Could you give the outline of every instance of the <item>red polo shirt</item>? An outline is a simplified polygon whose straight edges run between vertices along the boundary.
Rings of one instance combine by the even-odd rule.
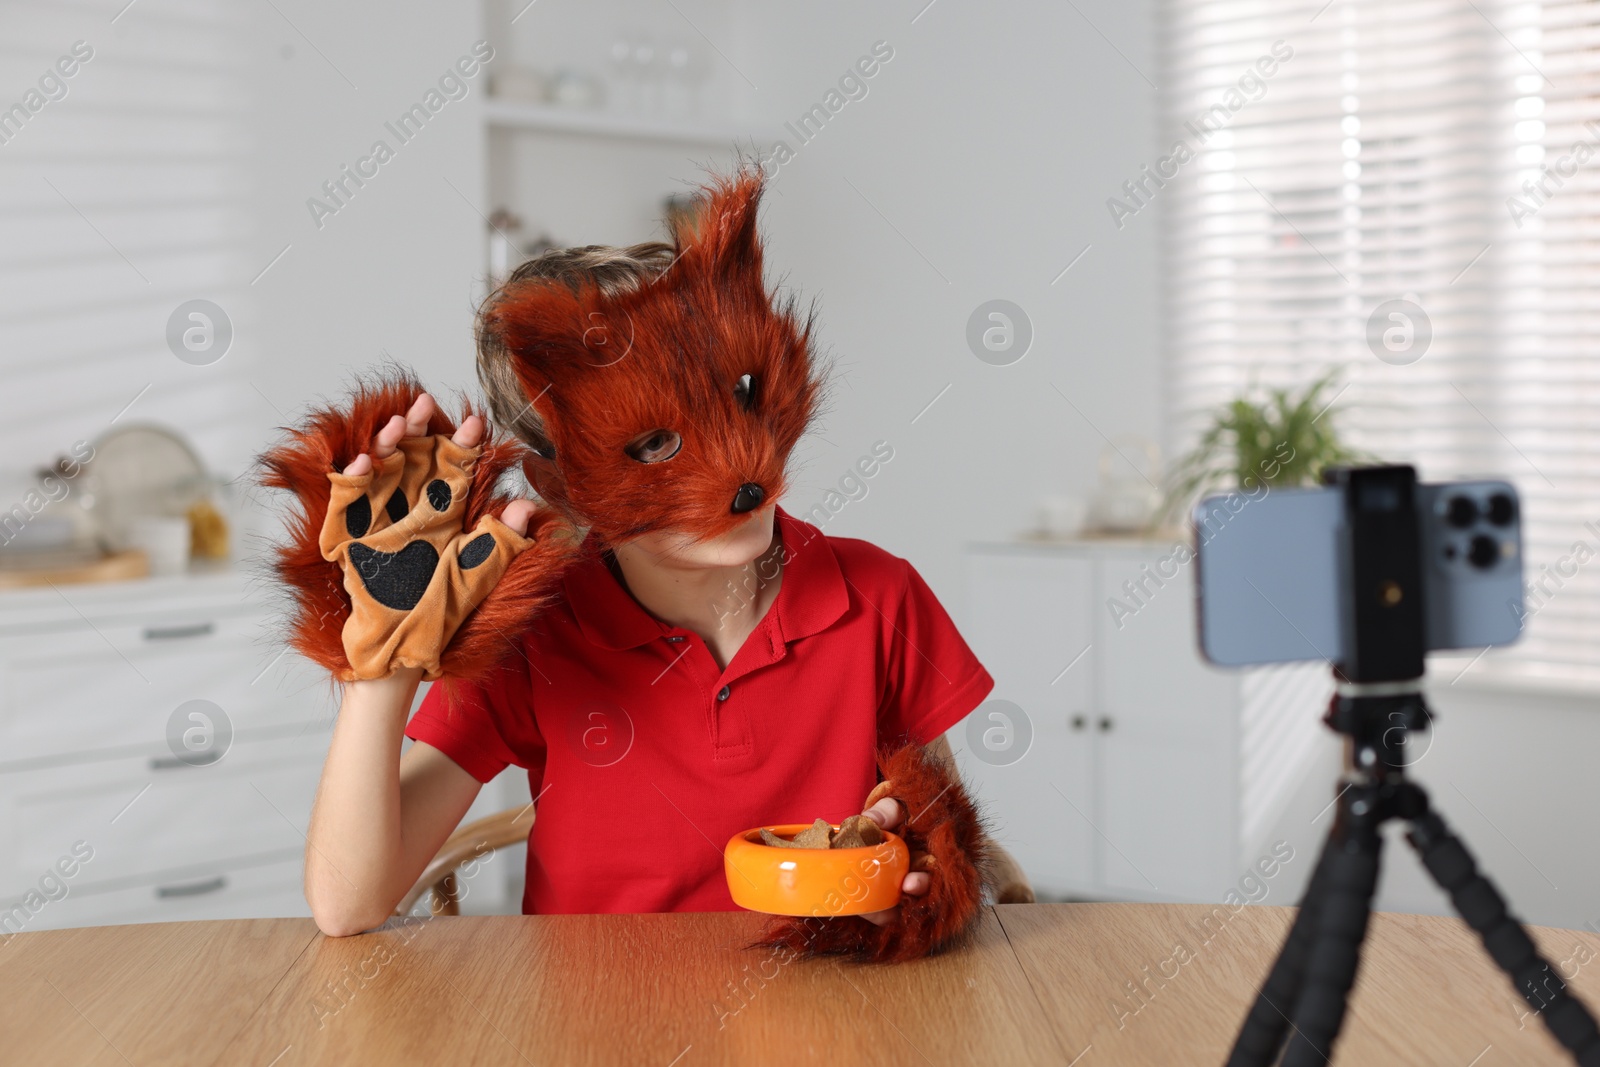
[[[541,914],[733,910],[723,871],[722,848],[736,832],[761,825],[838,819],[857,812],[876,781],[874,751],[882,744],[930,742],[965,717],[994,686],[927,585],[909,563],[863,540],[830,537],[779,508],[776,514],[786,559],[777,598],[726,668],[721,670],[699,635],[658,621],[639,606],[592,547],[564,575],[562,593],[487,684],[466,688],[461,706],[448,709],[441,686],[429,691],[405,733],[438,749],[483,783],[513,764],[527,769],[538,812],[529,840],[524,912]]]

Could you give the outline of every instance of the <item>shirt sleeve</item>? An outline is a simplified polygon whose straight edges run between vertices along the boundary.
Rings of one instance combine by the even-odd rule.
[[[907,562],[907,584],[899,609],[890,613],[888,675],[885,698],[878,712],[879,744],[892,744],[905,739],[925,746],[967,716],[993,688],[993,679],[971,651],[938,599],[913,567]]]
[[[518,675],[515,670],[497,669],[484,684],[457,681],[433,683],[404,731],[411,740],[424,742],[441,751],[480,782],[488,783],[509,765],[527,766],[504,736],[500,726],[500,712],[510,706]]]

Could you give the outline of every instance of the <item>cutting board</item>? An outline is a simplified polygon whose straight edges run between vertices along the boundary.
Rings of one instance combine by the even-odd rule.
[[[14,559],[0,553],[0,589],[22,588],[125,580],[144,577],[149,574],[148,560],[144,551],[133,549],[102,556],[73,551],[16,553]]]

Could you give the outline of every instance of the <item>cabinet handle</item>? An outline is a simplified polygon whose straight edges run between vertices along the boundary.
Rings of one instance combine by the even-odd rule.
[[[182,639],[209,635],[215,631],[215,623],[209,621],[199,623],[166,627],[146,627],[143,632],[144,640],[150,641]]]
[[[213,751],[193,760],[184,760],[175,756],[161,757],[152,757],[149,762],[150,769],[155,771],[206,766],[216,762],[222,758],[222,752]]]
[[[226,877],[220,875],[205,881],[183,885],[161,886],[156,887],[156,895],[158,899],[182,898],[203,895],[219,891],[225,888],[227,884]]]
[[[1103,733],[1109,732],[1112,728],[1112,720],[1108,717],[1101,717],[1098,721],[1098,729]]]
[[[1074,714],[1071,719],[1071,729],[1080,731],[1086,728],[1087,722],[1086,716],[1082,714]]]

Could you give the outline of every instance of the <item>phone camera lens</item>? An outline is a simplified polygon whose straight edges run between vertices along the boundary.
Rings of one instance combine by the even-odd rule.
[[[1478,505],[1472,498],[1464,496],[1454,496],[1448,501],[1446,518],[1450,525],[1460,529],[1464,529],[1470,526],[1477,520],[1479,513]]]
[[[1499,559],[1500,551],[1498,543],[1488,536],[1480,535],[1472,539],[1468,554],[1469,560],[1473,566],[1482,569],[1486,569],[1492,566]]]
[[[1514,521],[1516,514],[1516,504],[1510,495],[1505,493],[1496,493],[1490,497],[1488,504],[1488,517],[1490,522],[1497,526],[1507,526]]]

